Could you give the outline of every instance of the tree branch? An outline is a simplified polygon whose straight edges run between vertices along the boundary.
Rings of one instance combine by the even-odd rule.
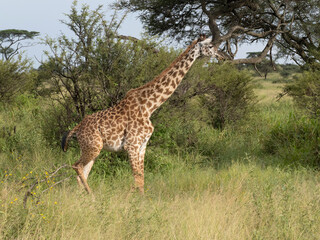
[[[70,168],[72,167],[66,164],[65,164],[63,165],[58,167],[53,171],[50,173],[46,172],[46,175],[42,177],[44,178],[38,179],[34,177],[27,178],[21,182],[22,186],[26,184],[26,182],[30,182],[30,185],[24,186],[19,190],[21,190],[24,188],[28,187],[27,191],[24,196],[23,201],[23,205],[25,209],[26,207],[27,201],[29,196],[30,196],[37,199],[37,202],[41,201],[40,200],[41,195],[35,196],[35,188],[39,186],[42,183],[47,183],[47,187],[43,190],[42,190],[41,194],[47,191],[52,189],[55,186],[69,179],[73,176],[73,174],[69,174],[69,175],[62,174],[58,175],[58,172],[66,168]],[[52,180],[53,178],[57,178],[58,177],[65,177],[65,178],[58,180],[60,181],[54,182]],[[52,184],[48,186],[48,184],[51,180]]]
[[[247,63],[252,64],[256,64],[261,62],[267,55],[271,48],[273,44],[276,39],[276,34],[273,34],[268,41],[263,51],[261,52],[260,56],[248,59],[236,59],[231,62],[234,64]]]
[[[212,39],[214,43],[221,43],[220,38],[220,31],[216,22],[216,18],[219,16],[216,16],[212,15],[210,11],[206,9],[206,2],[205,0],[201,0],[200,3],[201,3],[201,7],[203,11],[208,17],[208,23],[210,30],[212,34]]]

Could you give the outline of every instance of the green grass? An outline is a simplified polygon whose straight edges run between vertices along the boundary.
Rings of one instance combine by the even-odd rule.
[[[10,136],[6,134],[0,135],[0,239],[240,239],[318,239],[320,235],[320,173],[307,165],[291,165],[278,154],[267,153],[264,149],[264,142],[276,126],[287,123],[291,115],[297,111],[289,98],[278,102],[269,97],[278,90],[278,85],[260,82],[256,90],[261,100],[256,109],[250,118],[223,130],[216,130],[197,122],[190,122],[197,131],[191,131],[190,136],[182,136],[184,125],[171,127],[180,131],[175,137],[182,142],[187,139],[188,144],[157,146],[157,139],[146,149],[145,196],[137,193],[130,194],[130,188],[133,182],[129,164],[113,154],[103,153],[94,166],[89,178],[89,183],[95,195],[95,201],[82,190],[78,188],[75,177],[50,189],[54,182],[44,183],[34,189],[35,195],[41,197],[38,203],[29,196],[25,210],[23,206],[23,198],[27,192],[21,183],[27,178],[42,179],[55,167],[65,163],[72,164],[79,156],[79,150],[71,147],[67,153],[62,153],[57,145],[50,145],[44,141],[41,114],[44,110],[40,107],[41,101],[31,100],[20,101],[16,106],[2,107],[0,111],[0,124],[9,128],[17,126],[17,133]],[[170,140],[170,136],[162,136],[160,125],[157,137]],[[66,175],[73,174],[72,169],[64,169]],[[46,187],[50,190],[41,193]]]

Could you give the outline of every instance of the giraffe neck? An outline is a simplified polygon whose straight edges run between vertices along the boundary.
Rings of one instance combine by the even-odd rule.
[[[144,105],[148,111],[150,115],[166,101],[173,93],[181,82],[184,77],[189,70],[199,54],[196,49],[196,45],[197,41],[194,41],[176,60],[172,62],[168,68],[163,71],[160,75],[150,82],[136,89],[132,90],[135,94],[138,99],[139,104]]]

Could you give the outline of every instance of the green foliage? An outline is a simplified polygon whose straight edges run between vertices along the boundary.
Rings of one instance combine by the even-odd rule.
[[[34,84],[36,77],[36,72],[31,70],[31,65],[30,60],[24,59],[20,56],[17,60],[5,61],[0,60],[0,102],[5,102],[10,101],[19,94],[20,94],[28,90],[31,90]]]
[[[61,105],[58,105],[54,103],[46,101],[46,102],[42,104],[46,107],[41,113],[42,120],[39,126],[43,131],[43,135],[45,139],[48,143],[53,144],[57,146],[61,144],[61,137],[65,131],[66,132],[68,128],[72,129],[76,124],[74,121],[77,117],[74,112],[70,111],[66,108]]]
[[[196,116],[203,121],[208,123],[216,128],[222,128],[231,123],[235,123],[241,119],[246,118],[253,109],[256,99],[253,89],[252,79],[248,71],[239,71],[235,66],[228,64],[223,64],[207,63],[204,61],[198,60],[193,66],[185,78],[175,92],[169,99],[169,103],[163,106],[164,109],[170,109],[174,108],[173,113],[178,111],[183,114],[180,117],[186,120],[192,119]]]
[[[7,114],[2,114],[0,121],[1,132],[0,135],[0,151],[10,156],[14,153],[21,155],[25,153],[30,153],[34,152],[35,146],[47,145],[43,140],[40,124],[42,118],[40,114],[41,112],[39,104],[40,100],[35,98],[30,94],[23,94],[15,97],[13,102],[9,105],[10,104],[2,104],[2,110]]]
[[[23,30],[11,29],[7,29],[5,30],[1,30],[0,33],[0,42],[5,41],[8,39],[18,38],[21,40],[32,39],[40,34],[39,33],[39,32]]]
[[[201,78],[205,85],[209,87],[211,90],[202,95],[200,99],[203,106],[207,109],[209,117],[210,124],[217,128],[223,128],[228,123],[234,123],[239,120],[245,118],[252,109],[256,99],[256,97],[253,91],[252,79],[246,71],[238,71],[234,66],[226,64],[223,65],[209,64],[207,71],[204,72]]]
[[[290,64],[283,64],[285,65],[280,65],[281,68],[280,68],[279,72],[281,76],[285,79],[288,79],[288,77],[294,75],[292,74],[299,73],[300,71],[300,67],[298,65]]]
[[[292,114],[289,119],[285,122],[280,122],[271,129],[264,141],[264,147],[266,152],[273,154],[279,155],[280,158],[284,160],[283,164],[287,166],[300,166],[298,165],[309,166],[319,168],[320,164],[320,121],[317,119],[311,119],[305,116],[299,117],[298,115]]]
[[[244,134],[239,130],[241,127],[236,128],[231,125],[227,125],[224,129],[217,129],[206,122],[203,122],[199,112],[188,115],[175,109],[171,112],[161,112],[154,121],[155,130],[149,142],[147,151],[156,151],[156,149],[161,149],[162,155],[171,155],[180,156],[187,164],[198,164],[202,166],[209,166],[218,169],[229,166],[233,160],[246,155],[243,149],[247,149],[249,151],[253,151],[257,144],[256,139],[256,133],[252,134],[247,130]],[[239,122],[240,127],[247,121]],[[152,161],[156,161],[159,165],[158,158],[163,159],[158,157]],[[252,120],[247,124],[252,124],[253,120]]]
[[[289,96],[293,97],[294,101],[303,109],[307,110],[312,118],[319,118],[320,114],[320,71],[306,71],[301,75],[295,78],[295,80],[293,83],[286,85],[284,91],[288,93]]]

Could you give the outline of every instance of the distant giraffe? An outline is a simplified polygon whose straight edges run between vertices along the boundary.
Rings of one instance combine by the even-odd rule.
[[[128,152],[130,162],[133,173],[135,184],[135,188],[139,188],[140,192],[144,193],[144,158],[147,143],[153,132],[154,128],[150,120],[151,114],[165,102],[173,93],[196,59],[201,56],[219,57],[217,50],[210,39],[206,39],[204,35],[193,41],[190,46],[159,75],[151,81],[138,88],[128,91],[124,99],[114,106],[105,110],[87,116],[74,128],[63,137],[62,142],[62,149],[66,152],[68,141],[75,133],[81,149],[81,158],[72,166],[78,175],[77,178],[79,185],[83,185],[89,194],[91,190],[87,182],[87,179],[95,159],[103,148],[110,151],[117,151],[124,150]]]

